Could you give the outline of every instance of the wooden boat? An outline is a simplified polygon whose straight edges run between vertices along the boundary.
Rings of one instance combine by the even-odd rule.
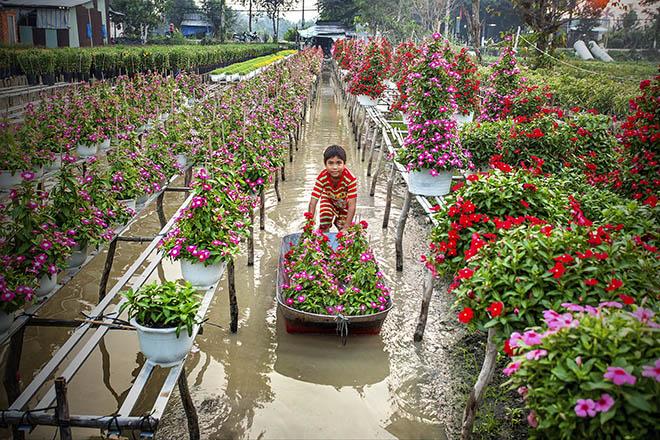
[[[301,233],[293,233],[285,236],[282,240],[280,251],[278,267],[276,293],[278,308],[285,320],[287,333],[339,333],[343,331],[349,334],[379,334],[383,323],[393,305],[391,299],[388,301],[386,310],[367,315],[344,316],[344,320],[335,315],[327,315],[312,313],[292,308],[285,303],[282,294],[282,286],[288,283],[288,277],[284,270],[284,256],[291,246],[297,244]],[[327,233],[332,248],[338,245],[335,233]]]

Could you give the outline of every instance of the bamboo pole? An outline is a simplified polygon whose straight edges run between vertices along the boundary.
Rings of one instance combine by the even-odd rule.
[[[230,330],[232,333],[236,333],[238,328],[238,307],[236,295],[234,267],[234,263],[233,259],[230,259],[227,264],[228,282],[228,289],[231,321],[230,326]]]
[[[424,286],[421,309],[420,314],[417,321],[416,329],[414,333],[414,341],[419,342],[422,340],[427,321],[429,307],[433,292],[433,288],[434,278],[432,272],[428,270]]]
[[[406,191],[404,202],[397,227],[396,234],[396,271],[403,271],[403,247],[402,243],[404,230],[411,204],[412,196],[410,192]]]

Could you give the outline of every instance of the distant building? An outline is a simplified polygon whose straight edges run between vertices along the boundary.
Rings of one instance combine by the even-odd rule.
[[[191,13],[189,14],[185,14],[180,26],[181,32],[184,36],[196,36],[201,37],[213,32],[213,25],[204,14],[196,13]]]
[[[8,45],[18,44],[27,46],[60,47],[80,47],[99,46],[108,43],[108,0],[0,0],[0,43]]]
[[[337,39],[345,38],[356,37],[355,30],[347,27],[340,22],[318,20],[314,25],[308,28],[297,31],[301,38],[305,41],[307,45],[322,47],[325,55],[330,57],[330,51],[333,44]]]

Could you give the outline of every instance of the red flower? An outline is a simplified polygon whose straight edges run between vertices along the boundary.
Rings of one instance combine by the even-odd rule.
[[[574,258],[568,254],[564,254],[562,255],[554,258],[554,261],[560,262],[564,264],[568,264],[573,262],[574,260]]]
[[[564,265],[560,262],[556,262],[553,268],[552,268],[547,271],[553,273],[553,277],[556,278],[560,278],[565,273],[565,269]]]
[[[361,225],[363,229],[367,229],[368,225],[368,224],[365,220],[361,220],[359,224]]]
[[[543,226],[540,230],[543,234],[549,237],[551,235],[553,228],[551,225],[545,225],[547,226]]]
[[[534,184],[526,183],[524,184],[523,185],[523,189],[526,190],[537,191],[537,187]]]
[[[310,212],[305,212],[304,215],[305,218],[308,219],[312,219],[314,216],[314,214]]]
[[[589,278],[591,279],[587,279],[584,281],[585,285],[590,286],[595,286],[598,284],[598,280],[594,278]]]
[[[502,313],[503,309],[503,303],[498,301],[499,302],[495,302],[491,303],[487,310],[491,315],[493,318],[498,316]]]
[[[465,184],[464,182],[460,182],[451,187],[451,191],[455,192],[462,188]]]
[[[509,339],[506,339],[504,342],[504,351],[509,357],[513,357],[513,350],[511,346],[510,345]]]
[[[634,304],[634,299],[630,296],[623,294],[618,294],[619,298],[621,299],[624,304],[629,305]]]
[[[429,209],[433,212],[437,212],[440,211],[441,208],[439,204],[437,204],[433,206]]]
[[[530,205],[529,204],[527,201],[521,199],[519,202],[521,205],[527,209],[529,209]]]
[[[460,322],[466,324],[470,322],[473,318],[474,314],[473,310],[469,307],[465,307],[458,315],[458,318]]]
[[[642,91],[649,87],[651,83],[650,79],[647,79],[640,82],[640,86],[639,86],[641,91]]]
[[[466,267],[467,268],[460,269],[458,272],[458,278],[461,279],[469,279],[473,276],[474,272],[474,271]]]
[[[621,280],[614,278],[613,278],[608,285],[606,289],[606,291],[610,292],[618,289],[623,286],[623,282]]]
[[[479,180],[479,176],[476,174],[471,174],[467,176],[467,180],[469,180],[471,182],[475,182]]]

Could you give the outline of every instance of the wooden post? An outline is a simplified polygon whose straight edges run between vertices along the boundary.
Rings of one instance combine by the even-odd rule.
[[[21,391],[17,375],[19,370],[22,353],[24,334],[26,326],[21,327],[11,336],[7,359],[5,367],[3,383],[6,391],[8,402],[10,405],[20,396]],[[23,440],[25,436],[24,432],[18,429],[18,425],[11,425],[13,440]]]
[[[367,144],[369,143],[370,135],[370,134],[373,130],[373,135],[372,133],[371,138],[372,140],[375,136],[375,132],[376,128],[374,126],[372,131],[372,126],[369,122],[369,118],[365,118],[365,123],[366,127],[364,131],[365,135],[364,136],[364,145],[362,146],[361,161],[364,162],[366,158],[366,156]],[[362,144],[362,142],[359,143]]]
[[[281,202],[281,196],[279,188],[279,170],[275,170],[274,185],[274,187],[278,203],[279,202]]]
[[[180,395],[186,416],[189,432],[189,440],[200,440],[200,433],[197,413],[188,387],[187,376],[185,366],[183,366],[177,381]]]
[[[434,278],[432,272],[428,271],[425,282],[424,286],[421,309],[420,314],[418,318],[416,329],[414,335],[414,341],[419,343],[422,339],[427,321],[429,307],[433,292],[433,288]]]
[[[477,380],[468,398],[464,412],[462,424],[461,440],[467,440],[471,437],[474,421],[476,417],[476,412],[485,392],[487,386],[491,380],[496,367],[497,347],[495,344],[496,331],[496,327],[490,327],[488,331],[486,350],[484,361]]]
[[[238,307],[237,303],[235,282],[234,265],[233,259],[230,259],[227,264],[228,282],[228,287],[230,310],[231,321],[230,325],[230,329],[232,333],[236,333],[238,328]]]
[[[379,127],[377,126],[373,135],[372,142],[371,142],[369,158],[367,166],[367,176],[372,176],[372,167],[375,149],[377,144],[378,139],[382,136],[382,130],[378,130]],[[381,144],[380,150],[381,152],[383,147]]]
[[[260,230],[265,230],[265,194],[263,186],[260,191],[260,196],[259,194],[260,202]]]
[[[254,266],[254,208],[250,205],[250,223],[248,241],[248,249],[247,266]]]
[[[381,166],[384,154],[385,148],[384,139],[381,138],[381,145],[379,150],[378,159],[376,163],[375,171],[374,171],[371,183],[370,194],[372,197],[375,195],[375,191],[378,178],[380,175],[381,170]],[[383,134],[380,135],[384,138]]]
[[[163,201],[165,193],[165,191],[161,191],[157,198],[157,212],[161,229],[165,226],[167,222],[167,218],[165,217],[163,205]]]
[[[110,273],[113,263],[117,245],[118,237],[116,237],[110,242],[103,271],[99,286],[99,302],[105,297],[107,290],[107,285]]]
[[[292,141],[290,139],[289,146],[289,162],[293,162],[293,153],[294,145]],[[297,150],[297,146],[296,144],[296,148]],[[291,138],[291,135],[290,136]]]
[[[412,194],[408,191],[406,191],[404,202],[399,220],[397,227],[396,234],[396,271],[403,271],[403,254],[402,243],[403,235],[408,214],[411,206]]]
[[[392,167],[390,176],[387,187],[386,198],[386,202],[384,210],[384,214],[383,227],[384,229],[388,227],[390,212],[391,208],[393,187],[394,182],[396,175],[396,167],[394,163],[392,163]]]
[[[190,187],[190,184],[192,180],[193,167],[191,166],[186,170],[184,180],[184,186],[186,187]],[[186,196],[188,193],[189,192],[186,192]]]
[[[71,440],[73,439],[69,422],[70,421],[69,414],[69,407],[67,397],[67,391],[66,380],[62,377],[58,377],[55,381],[56,402],[57,402],[56,412],[59,425],[59,435],[61,440]]]

